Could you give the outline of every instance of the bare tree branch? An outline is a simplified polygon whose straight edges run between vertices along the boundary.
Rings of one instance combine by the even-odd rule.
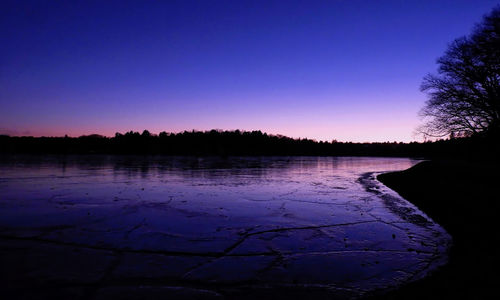
[[[424,77],[420,89],[428,95],[425,107],[419,112],[426,122],[416,130],[426,137],[465,136],[487,131],[498,131],[500,127],[500,5],[488,15],[484,17],[482,23],[478,24],[470,36],[458,38],[450,44],[444,55],[436,61],[439,65],[437,75],[430,74]]]

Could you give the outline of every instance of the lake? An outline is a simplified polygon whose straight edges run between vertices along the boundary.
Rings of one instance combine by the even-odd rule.
[[[0,240],[2,285],[12,293],[27,298],[35,294],[70,298],[101,299],[126,296],[132,299],[167,295],[174,298],[218,299],[225,296],[274,295],[327,295],[341,299],[394,287],[421,278],[445,262],[451,239],[445,230],[414,206],[376,180],[375,176],[383,172],[407,169],[419,161],[406,158],[343,157],[241,157],[219,158],[115,156],[13,156],[0,159]]]

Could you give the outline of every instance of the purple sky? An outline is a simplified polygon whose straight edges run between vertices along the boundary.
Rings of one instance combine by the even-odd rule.
[[[475,24],[496,5],[498,1],[422,1],[359,1],[353,0],[305,1],[206,1],[0,1],[0,134],[21,135],[78,135],[96,133],[112,136],[116,132],[148,130],[152,132],[221,129],[261,130],[270,133],[321,140],[358,141],[409,141],[417,139],[413,134],[420,120],[417,114],[427,97],[418,90],[423,76],[436,70],[435,62],[453,39],[469,33]]]

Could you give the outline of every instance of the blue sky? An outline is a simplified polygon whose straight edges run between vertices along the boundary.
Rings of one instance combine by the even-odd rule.
[[[452,40],[468,33],[498,2],[494,1],[331,1],[1,1],[0,10],[0,132],[15,135],[77,135],[95,133],[107,135],[130,130],[170,131],[224,129],[261,130],[271,133],[322,140],[361,141],[409,141],[417,139],[412,133],[420,121],[417,114],[427,98],[418,90],[423,76],[436,70],[436,61]]]

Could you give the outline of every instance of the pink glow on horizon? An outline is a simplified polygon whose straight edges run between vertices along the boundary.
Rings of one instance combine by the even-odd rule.
[[[387,124],[381,124],[377,126],[366,127],[361,125],[345,127],[347,126],[323,127],[304,128],[298,127],[282,127],[266,128],[236,127],[232,128],[210,127],[199,126],[185,129],[175,128],[170,129],[166,128],[132,126],[119,128],[105,127],[89,129],[85,128],[38,128],[30,130],[0,130],[0,134],[5,134],[13,136],[32,136],[39,137],[43,136],[60,137],[67,135],[71,137],[76,137],[84,135],[97,134],[109,137],[113,137],[116,132],[125,133],[129,131],[136,131],[141,133],[145,129],[149,131],[153,134],[158,134],[163,131],[177,133],[185,131],[208,131],[213,129],[226,130],[235,130],[248,131],[259,130],[265,133],[273,135],[281,135],[293,138],[305,138],[328,142],[335,140],[342,142],[402,142],[421,141],[420,139],[408,134],[408,128],[405,126],[398,127]],[[387,139],[388,135],[394,139]]]
[[[419,103],[414,99],[414,106],[403,105],[397,106],[390,102],[385,104],[374,95],[365,95],[373,99],[376,105],[359,105],[360,99],[353,98],[351,106],[337,106],[326,99],[309,101],[310,105],[300,109],[293,106],[282,106],[268,102],[264,105],[242,108],[226,106],[197,108],[189,106],[178,107],[175,112],[159,106],[124,114],[114,108],[70,118],[56,114],[49,122],[34,120],[29,124],[18,122],[14,128],[0,125],[0,133],[16,136],[62,136],[66,135],[74,137],[83,135],[98,134],[111,137],[117,132],[123,133],[133,131],[141,132],[146,129],[155,135],[162,131],[177,133],[190,130],[205,131],[213,129],[250,131],[257,130],[270,134],[279,134],[294,138],[307,138],[319,141],[364,142],[407,142],[421,140],[412,134],[420,121],[416,115]],[[423,103],[423,95],[413,95],[413,98],[420,98]],[[295,101],[308,102],[305,97]],[[392,98],[403,97],[395,94]]]

